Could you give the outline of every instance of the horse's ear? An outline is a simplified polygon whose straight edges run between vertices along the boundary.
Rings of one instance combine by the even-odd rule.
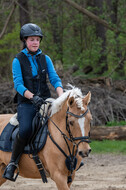
[[[74,102],[74,97],[70,97],[68,101],[68,104],[71,108]]]
[[[91,92],[89,91],[87,95],[84,97],[83,101],[85,105],[88,105],[91,99]]]

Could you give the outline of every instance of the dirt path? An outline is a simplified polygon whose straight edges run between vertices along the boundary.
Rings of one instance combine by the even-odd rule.
[[[91,154],[90,157],[85,160],[85,166],[76,173],[76,177],[71,187],[71,190],[126,190],[126,155],[113,155],[109,154],[105,155]],[[1,190],[51,190],[55,190],[57,189],[53,181],[49,179],[49,180],[48,184],[42,184],[41,180],[35,180],[18,177],[17,181],[15,183],[7,181],[7,182],[0,187]]]

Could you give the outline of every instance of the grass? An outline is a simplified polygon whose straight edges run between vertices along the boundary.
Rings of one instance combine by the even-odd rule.
[[[91,144],[90,144],[92,149],[92,153],[110,153],[121,154],[119,153],[124,154],[126,154],[126,141],[124,140],[119,141],[118,139],[118,141],[114,140],[109,140],[97,141],[93,141],[93,139]]]
[[[126,121],[118,121],[120,122],[114,121],[110,121],[112,122],[107,122],[106,126],[122,126],[126,125]]]

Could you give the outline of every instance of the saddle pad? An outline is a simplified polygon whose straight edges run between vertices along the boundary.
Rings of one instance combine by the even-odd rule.
[[[12,125],[9,123],[8,123],[2,132],[0,136],[0,150],[7,152],[12,152],[12,148],[13,146],[14,140],[19,130],[19,127],[17,126]],[[29,154],[38,153],[44,146],[46,142],[47,137],[47,133],[48,125],[46,124],[45,126],[41,127],[38,133],[35,138],[34,142],[31,146],[31,144],[28,144],[26,147],[25,145],[24,152],[25,154]],[[39,141],[39,145],[38,143]]]

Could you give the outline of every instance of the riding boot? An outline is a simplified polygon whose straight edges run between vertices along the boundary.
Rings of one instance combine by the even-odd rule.
[[[19,173],[19,171],[16,176],[16,177],[14,177],[14,173],[15,171],[18,167],[18,163],[23,152],[24,148],[26,144],[26,140],[20,138],[18,133],[17,135],[14,142],[12,153],[11,159],[4,172],[3,177],[3,178],[13,181],[15,181],[17,177]]]

